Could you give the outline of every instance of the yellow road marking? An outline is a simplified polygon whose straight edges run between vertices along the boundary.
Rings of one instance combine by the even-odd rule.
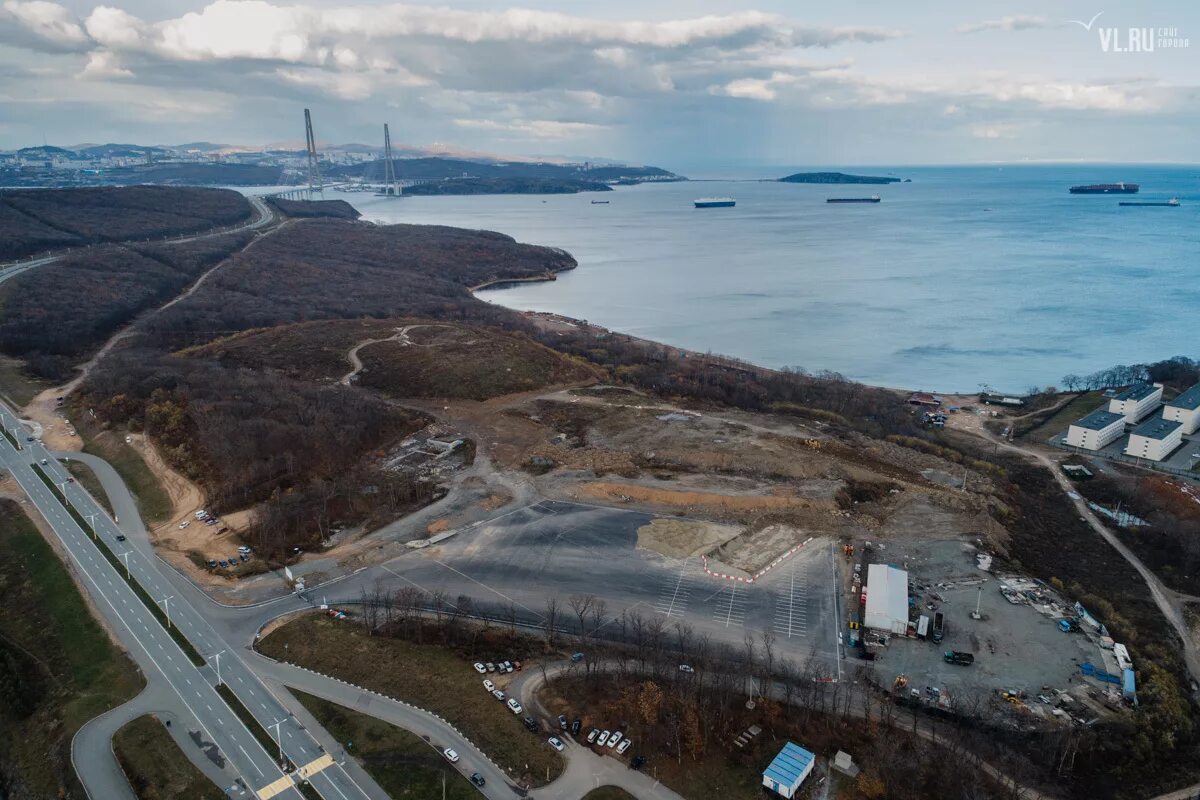
[[[327,753],[299,768],[296,773],[301,779],[307,779],[333,764],[335,760]]]
[[[256,794],[259,800],[267,800],[292,788],[293,784],[291,777],[285,775],[268,785],[258,790]]]

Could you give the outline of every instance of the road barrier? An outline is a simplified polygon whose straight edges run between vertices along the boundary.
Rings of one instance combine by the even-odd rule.
[[[800,549],[812,541],[814,537],[810,537],[777,557],[767,565],[752,575],[745,577],[716,571],[709,568],[707,556],[701,555],[702,566],[705,573],[712,577],[749,584],[754,583],[765,574],[791,556]]]

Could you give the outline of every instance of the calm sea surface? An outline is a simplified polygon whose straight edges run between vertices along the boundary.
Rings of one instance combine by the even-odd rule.
[[[1104,166],[873,168],[853,171],[911,177],[912,183],[877,186],[815,186],[746,181],[698,182],[622,187],[611,193],[546,196],[414,197],[395,200],[338,192],[372,221],[441,224],[502,231],[521,241],[566,248],[580,264],[554,282],[480,293],[483,299],[514,308],[557,312],[673,345],[735,356],[768,366],[831,370],[868,383],[943,391],[974,391],[983,383],[1007,392],[1057,382],[1063,375],[1182,354],[1200,356],[1200,167]],[[1071,196],[1070,184],[1121,181],[1141,183],[1137,196]],[[693,198],[726,194],[738,200],[733,209],[695,210]],[[1180,208],[1119,208],[1119,199],[1163,200],[1179,197]],[[825,197],[880,195],[884,202],[870,205],[827,205]]]

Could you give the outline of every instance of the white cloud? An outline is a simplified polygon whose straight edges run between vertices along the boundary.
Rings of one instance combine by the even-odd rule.
[[[87,79],[107,79],[132,77],[133,73],[129,70],[121,67],[114,53],[106,50],[94,50],[88,56],[88,60],[83,70],[79,73],[79,77]]]
[[[81,45],[87,42],[86,34],[67,9],[58,4],[44,0],[5,0],[1,6],[0,22],[7,17],[44,42],[59,47]]]
[[[987,31],[999,31],[1012,32],[1049,27],[1049,22],[1046,17],[1030,15],[1016,15],[961,25],[955,30],[959,33],[966,34]]]
[[[713,94],[723,94],[727,96],[765,101],[771,101],[777,98],[781,87],[797,83],[801,80],[800,76],[782,72],[776,72],[764,79],[744,78],[731,81],[723,86],[710,87],[709,92]]]
[[[559,139],[572,138],[582,134],[594,133],[606,130],[607,126],[590,123],[567,121],[539,120],[522,120],[500,121],[484,119],[455,119],[454,124],[459,127],[508,134],[518,134],[524,137],[540,139]]]
[[[144,24],[137,18],[121,9],[104,6],[97,6],[85,21],[84,26],[88,34],[95,42],[106,47],[134,48],[138,46],[142,39]]]
[[[1005,139],[1012,138],[1016,135],[1017,126],[1009,124],[978,124],[970,127],[969,130],[971,137],[982,139]]]

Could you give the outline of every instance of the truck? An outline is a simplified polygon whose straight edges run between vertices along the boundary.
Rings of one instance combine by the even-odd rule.
[[[970,666],[975,660],[974,655],[971,653],[956,651],[945,651],[943,658],[946,663],[964,666]]]
[[[923,639],[927,637],[929,628],[929,617],[926,615],[920,615],[917,625],[916,632],[918,637]]]
[[[939,611],[935,613],[932,635],[931,639],[935,642],[939,642],[944,638],[945,630],[944,616],[942,612]]]

